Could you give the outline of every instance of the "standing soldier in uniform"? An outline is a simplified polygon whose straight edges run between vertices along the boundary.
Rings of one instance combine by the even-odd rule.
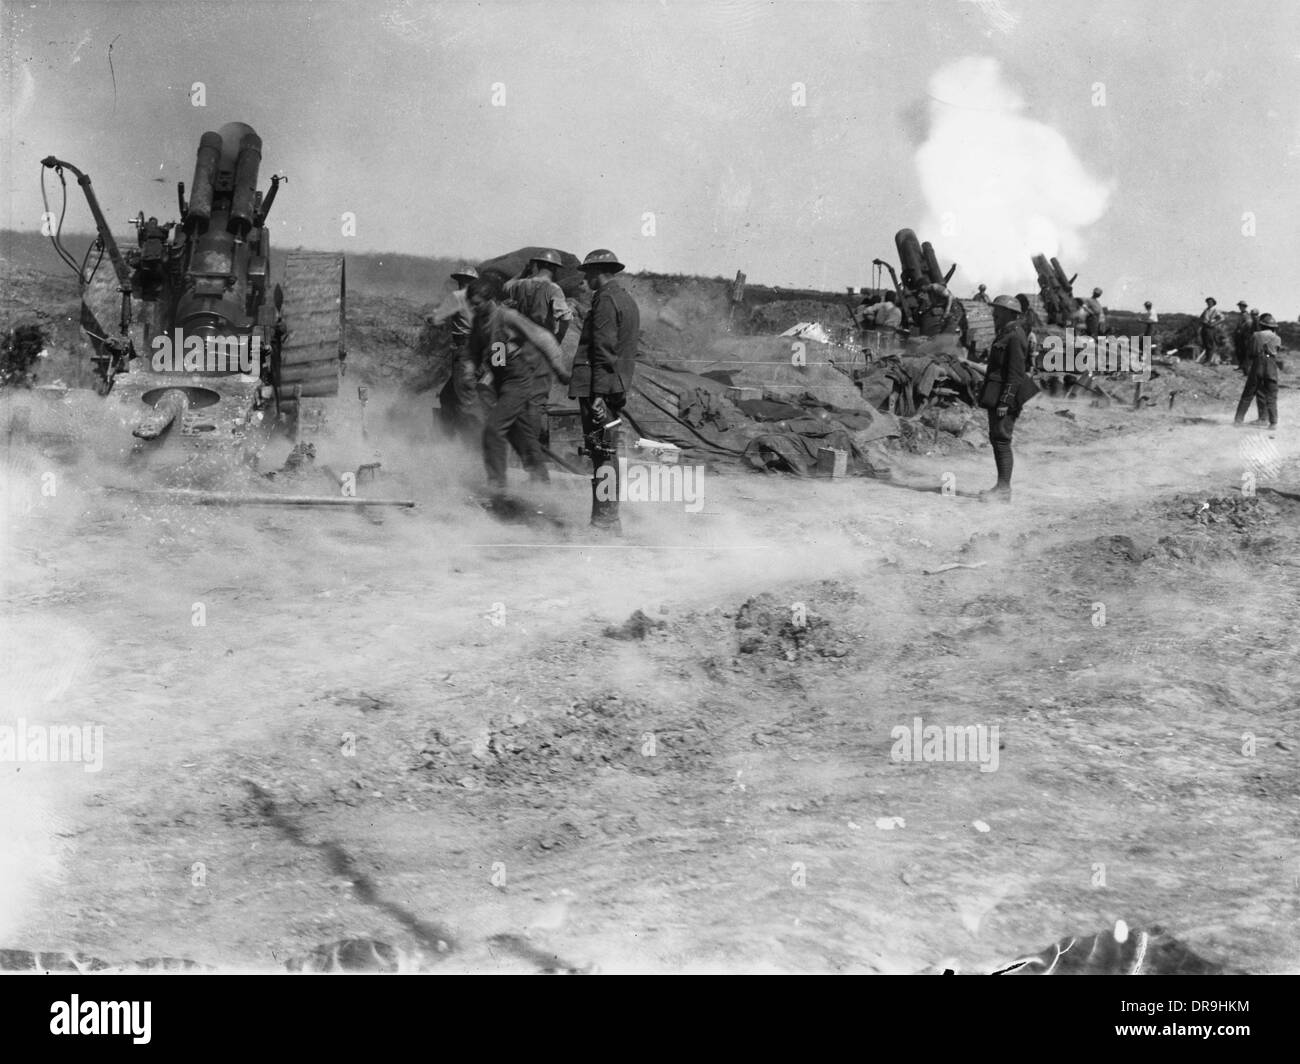
[[[1086,311],[1086,327],[1089,336],[1095,339],[1104,331],[1106,324],[1106,316],[1105,311],[1100,301],[1102,290],[1096,286],[1092,291],[1092,296],[1083,304]]]
[[[1255,307],[1249,309],[1250,323],[1250,337],[1261,330],[1261,314],[1259,308]],[[1257,423],[1265,423],[1267,419],[1263,395],[1256,391]],[[1251,363],[1251,342],[1249,337],[1246,342],[1246,355],[1240,371],[1244,374],[1248,374]]]
[[[1256,399],[1259,414],[1258,423],[1263,423],[1267,418],[1267,429],[1276,430],[1278,419],[1277,402],[1279,369],[1282,365],[1278,357],[1281,346],[1280,337],[1276,331],[1276,321],[1272,315],[1265,313],[1259,318],[1259,330],[1251,337],[1251,354],[1246,383],[1234,417],[1234,425],[1241,426],[1250,407],[1252,399]]]
[[[1144,337],[1149,337],[1154,338],[1156,325],[1158,324],[1158,317],[1154,309],[1151,301],[1145,301],[1144,304],[1145,315],[1144,319]]]
[[[592,526],[621,534],[619,513],[618,446],[618,425],[633,382],[639,333],[639,310],[634,299],[621,286],[615,276],[625,268],[611,250],[597,249],[587,255],[580,267],[594,296],[584,323],[574,364],[569,396],[579,400],[585,446],[593,462]]]
[[[564,383],[569,381],[560,347],[554,336],[513,309],[501,305],[502,277],[490,272],[469,285],[469,302],[475,311],[468,345],[469,355],[479,372],[490,377],[495,402],[489,407],[482,435],[483,455],[490,489],[501,491],[506,487],[506,443],[511,445],[534,481],[546,482],[549,477],[540,441],[544,405],[549,392],[551,372]]]
[[[998,478],[995,487],[980,494],[980,501],[1010,502],[1013,464],[1012,439],[1016,420],[1023,405],[1036,391],[1028,375],[1029,349],[1022,309],[1017,299],[1009,295],[1000,295],[993,300],[992,309],[997,334],[989,352],[985,381],[979,404],[988,411],[989,438],[993,451]]]
[[[1239,371],[1246,373],[1250,356],[1250,340],[1256,328],[1257,323],[1248,312],[1248,304],[1244,301],[1239,301],[1237,305],[1238,311],[1238,320],[1233,333],[1233,338],[1235,362]]]
[[[436,388],[440,401],[439,418],[446,432],[462,431],[467,439],[477,440],[481,434],[482,420],[482,405],[476,389],[477,372],[467,349],[473,313],[467,298],[467,286],[479,276],[473,266],[463,266],[449,276],[458,286],[428,320],[432,326],[446,330],[446,363],[441,368],[448,375]]]
[[[1199,316],[1199,327],[1200,339],[1203,350],[1202,358],[1196,361],[1205,361],[1209,365],[1215,365],[1219,364],[1218,345],[1218,331],[1223,319],[1223,313],[1217,309],[1217,301],[1212,297],[1206,297],[1206,309]]]
[[[513,300],[518,310],[535,323],[545,328],[555,336],[558,342],[562,342],[572,319],[572,311],[562,290],[556,281],[561,265],[559,254],[552,250],[546,250],[530,261],[531,275],[505,282],[504,293],[506,298]]]
[[[981,302],[988,304],[990,299],[987,293],[987,285],[980,283],[977,292],[972,296],[972,300]]]

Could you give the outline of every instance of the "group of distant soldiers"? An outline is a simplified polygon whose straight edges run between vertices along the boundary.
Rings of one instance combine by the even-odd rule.
[[[1025,403],[1037,390],[1031,379],[1033,314],[1026,306],[1026,298],[1001,295],[989,302],[985,286],[981,285],[974,298],[991,304],[997,335],[990,349],[980,405],[988,411],[989,436],[997,472],[997,485],[979,495],[982,501],[1010,502],[1013,464],[1012,441],[1016,420]],[[1234,425],[1242,425],[1253,400],[1257,408],[1256,424],[1274,431],[1278,423],[1277,400],[1281,342],[1272,314],[1248,313],[1245,301],[1239,303],[1240,317],[1233,334],[1237,366],[1247,377],[1234,418]],[[1222,325],[1222,315],[1215,312],[1215,302],[1211,297],[1201,318],[1202,331]],[[1145,303],[1147,335],[1151,335],[1157,319],[1150,301]],[[1098,306],[1088,309],[1092,318],[1105,310]],[[1102,291],[1094,289],[1093,301],[1099,298]],[[1089,328],[1090,335],[1100,335]]]
[[[462,266],[450,276],[457,286],[452,303],[430,321],[446,330],[447,347],[439,389],[444,423],[471,441],[480,440],[490,490],[501,493],[506,487],[507,445],[514,449],[533,482],[547,482],[549,475],[542,438],[551,375],[569,386],[569,397],[578,400],[586,452],[592,460],[592,526],[615,533],[621,532],[618,504],[618,426],[633,382],[639,325],[638,305],[615,277],[626,268],[610,250],[593,250],[578,267],[593,296],[585,317],[571,373],[566,367],[561,343],[576,317],[577,304],[566,297],[557,280],[563,265],[558,253],[546,248],[530,260],[522,274],[510,279],[497,272]]]
[[[592,462],[592,525],[621,532],[618,504],[618,427],[633,383],[639,328],[638,305],[616,278],[625,267],[610,250],[592,251],[578,267],[592,295],[570,373],[560,345],[576,316],[577,302],[567,298],[557,280],[563,264],[557,252],[541,250],[517,278],[464,266],[450,275],[457,286],[451,306],[429,320],[446,331],[445,379],[440,383],[444,419],[458,430],[479,438],[490,487],[498,492],[506,487],[507,444],[513,448],[533,481],[549,480],[542,435],[551,375],[569,385],[569,398],[578,399],[585,449]],[[1034,389],[1030,378],[1032,338],[1036,318],[1027,297],[1004,295],[990,301],[983,283],[972,298],[991,304],[996,330],[980,405],[986,408],[999,482],[984,498],[1009,501],[1012,465],[1011,440],[1016,418]],[[1241,426],[1253,400],[1257,404],[1257,424],[1276,429],[1280,341],[1274,316],[1251,311],[1243,300],[1232,335],[1236,365],[1247,379],[1233,422]],[[924,336],[963,329],[965,317],[946,286],[933,284],[911,293],[910,314]],[[898,332],[904,320],[903,309],[890,291],[864,300],[860,323],[883,332]],[[1204,361],[1217,365],[1226,321],[1211,296],[1198,322]],[[1065,322],[1098,337],[1108,331],[1100,287],[1087,300],[1077,299]],[[1149,300],[1145,305],[1145,335],[1152,336],[1158,319]]]
[[[1197,325],[1197,338],[1202,349],[1196,360],[1211,365],[1216,365],[1223,361],[1223,352],[1228,345],[1227,316],[1218,309],[1216,299],[1207,296],[1205,309],[1200,314]],[[1251,337],[1260,330],[1263,316],[1257,308],[1249,309],[1246,301],[1242,300],[1237,303],[1237,320],[1233,326],[1231,334],[1231,345],[1234,361],[1238,369],[1245,371],[1251,354]]]
[[[1235,367],[1247,377],[1234,417],[1234,425],[1242,426],[1253,400],[1257,411],[1256,425],[1276,430],[1278,421],[1277,403],[1279,372],[1285,365],[1280,359],[1281,341],[1275,316],[1249,307],[1245,300],[1237,303],[1237,320],[1232,328],[1231,345]],[[1227,319],[1212,296],[1208,298],[1196,324],[1201,350],[1197,361],[1216,366],[1224,360],[1221,353],[1227,345]]]

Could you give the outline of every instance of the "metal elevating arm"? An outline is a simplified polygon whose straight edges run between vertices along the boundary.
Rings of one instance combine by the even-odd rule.
[[[122,305],[121,328],[124,334],[129,332],[131,317],[130,299],[132,288],[132,274],[117,245],[91,185],[91,178],[72,164],[52,156],[42,159],[42,165],[59,173],[66,169],[76,176],[86,198],[95,221],[98,235],[108,253],[118,279],[119,290],[122,294]]]
[[[902,316],[902,324],[907,327],[916,324],[917,315],[909,293],[900,283],[897,275],[891,264],[883,259],[873,259],[873,265],[882,267],[888,272],[896,295],[897,303]]]

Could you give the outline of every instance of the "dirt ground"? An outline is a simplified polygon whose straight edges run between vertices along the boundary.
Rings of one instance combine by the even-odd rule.
[[[380,457],[383,475],[362,493],[416,499],[416,509],[356,511],[187,507],[102,489],[157,485],[158,474],[123,469],[84,429],[76,446],[11,440],[4,460],[6,514],[0,611],[11,720],[103,725],[103,766],[5,764],[0,779],[0,946],[125,958],[173,955],[227,968],[272,970],[318,944],[351,937],[393,942],[438,971],[986,971],[1067,935],[1160,924],[1208,959],[1258,973],[1300,968],[1300,814],[1295,705],[1298,498],[1263,489],[1299,490],[1296,393],[1284,389],[1280,435],[1233,431],[1225,407],[1119,410],[1039,396],[1017,429],[1016,504],[996,507],[936,491],[946,473],[961,491],[989,486],[989,449],[896,455],[895,473],[908,484],[708,473],[701,513],[670,503],[624,504],[625,538],[611,542],[587,530],[588,483],[560,473],[545,491],[519,487],[520,513],[505,521],[482,509],[478,457],[394,420],[364,441],[349,431],[321,447],[341,468]],[[894,760],[892,728],[925,725],[998,726],[998,765]],[[1241,497],[1243,465],[1259,470],[1259,495]]]

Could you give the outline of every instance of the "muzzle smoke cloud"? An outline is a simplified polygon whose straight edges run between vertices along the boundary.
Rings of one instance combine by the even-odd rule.
[[[942,260],[955,260],[966,283],[987,283],[991,289],[1037,290],[1030,256],[1038,252],[1059,256],[1072,273],[1086,256],[1083,232],[1105,214],[1113,187],[1089,175],[1061,132],[1022,114],[1026,103],[1016,89],[1004,81],[999,63],[992,58],[966,57],[938,70],[930,80],[930,136],[917,152],[916,163],[928,211],[920,234],[934,242]]]

